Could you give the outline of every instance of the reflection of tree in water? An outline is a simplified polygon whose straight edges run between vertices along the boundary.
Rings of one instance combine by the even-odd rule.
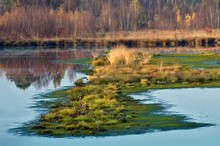
[[[37,89],[41,89],[43,87],[47,87],[49,84],[52,80],[55,88],[60,86],[61,82],[64,77],[66,72],[70,80],[73,81],[74,79],[76,69],[78,69],[81,67],[79,65],[67,64],[57,64],[52,62],[52,61],[57,60],[65,60],[81,58],[86,57],[91,57],[91,51],[89,50],[48,50],[44,51],[35,51],[31,53],[29,53],[31,52],[18,54],[14,53],[1,53],[0,60],[0,75],[3,70],[5,72],[7,79],[15,83],[17,87],[21,88],[22,89],[26,89],[32,85]]]
[[[70,67],[67,69],[67,73],[69,80],[69,81],[73,82],[75,75],[76,77],[76,71],[75,73],[74,67]]]
[[[2,65],[0,63],[0,79],[3,75],[4,74]]]

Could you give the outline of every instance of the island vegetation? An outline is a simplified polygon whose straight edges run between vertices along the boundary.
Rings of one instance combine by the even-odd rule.
[[[135,134],[142,133],[153,130],[163,130],[188,129],[211,125],[206,123],[198,123],[192,122],[183,115],[173,114],[165,112],[166,107],[161,104],[143,104],[138,100],[129,97],[129,94],[144,91],[151,89],[168,88],[206,87],[220,87],[220,81],[219,54],[173,55],[160,55],[145,53],[147,52],[129,49],[124,46],[118,46],[105,55],[92,60],[93,69],[87,71],[88,75],[88,81],[86,84],[82,78],[75,83],[76,86],[71,89],[57,91],[49,94],[43,97],[58,99],[50,101],[45,107],[45,103],[40,105],[48,109],[48,113],[41,116],[37,121],[31,122],[28,126],[24,127],[25,130],[32,133],[49,136],[102,136],[128,134]],[[80,63],[85,63],[89,61],[88,59],[74,61]]]

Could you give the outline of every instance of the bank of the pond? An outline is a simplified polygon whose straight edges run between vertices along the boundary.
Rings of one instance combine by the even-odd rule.
[[[160,39],[162,38],[154,39],[134,39],[123,38],[117,39],[104,39],[100,38],[84,39],[78,39],[64,38],[44,39],[32,39],[10,40],[0,41],[0,46],[42,46],[61,47],[72,47],[87,46],[91,47],[95,46],[100,47],[115,46],[120,45],[124,45],[128,47],[143,47],[147,48],[158,47],[219,47],[220,45],[220,38],[204,37],[205,38],[200,37],[199,38],[195,38],[169,39]]]
[[[199,87],[220,87],[220,71],[218,68],[208,69],[192,69],[188,67],[183,67],[179,65],[165,64],[166,65],[156,64],[156,65],[151,61],[155,59],[151,54],[143,52],[134,52],[133,50],[129,50],[122,46],[122,47],[111,50],[107,56],[101,57],[92,61],[93,70],[88,77],[89,82],[85,83],[82,79],[75,82],[76,87],[65,91],[66,90],[57,91],[42,97],[56,99],[45,103],[40,103],[39,106],[46,108],[48,112],[35,121],[22,128],[25,132],[48,136],[55,136],[59,137],[72,136],[107,136],[131,134],[138,134],[156,130],[163,130],[190,129],[211,125],[206,123],[201,123],[191,122],[186,116],[182,115],[167,113],[166,110],[166,106],[162,104],[143,104],[138,100],[129,97],[129,94],[137,92],[146,91],[149,89],[174,88]],[[88,62],[90,59],[80,59],[78,63]],[[77,64],[77,60],[71,62]],[[194,59],[195,63],[199,59]]]

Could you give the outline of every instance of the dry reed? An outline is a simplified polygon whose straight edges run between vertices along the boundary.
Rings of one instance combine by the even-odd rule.
[[[131,50],[127,48],[124,46],[118,46],[118,47],[111,49],[110,52],[109,52],[107,57],[109,61],[112,66],[123,65],[129,65],[133,64],[135,60],[134,57],[134,50]]]
[[[116,39],[116,38],[120,40],[121,39],[128,39],[128,40],[132,39],[136,39],[153,40],[168,40],[166,39],[173,40],[189,39],[196,38],[220,38],[220,29],[214,29],[213,28],[212,33],[208,33],[204,30],[203,29],[199,30],[143,30],[135,31],[123,32],[119,32],[113,36],[109,33],[109,34],[107,33],[103,39],[109,40]],[[127,33],[126,34],[126,35],[123,34]]]

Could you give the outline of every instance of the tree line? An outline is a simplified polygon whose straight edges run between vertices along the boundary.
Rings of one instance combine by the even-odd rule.
[[[93,37],[101,35],[107,32],[114,33],[120,31],[133,31],[145,29],[170,30],[183,29],[202,29],[207,28],[218,29],[220,26],[220,0],[30,0],[0,0],[0,31],[1,39],[31,38],[35,37],[38,38],[67,37],[77,38],[78,37]]]

